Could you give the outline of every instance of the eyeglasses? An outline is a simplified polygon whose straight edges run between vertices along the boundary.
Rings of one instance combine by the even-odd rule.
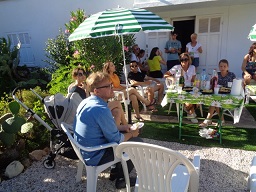
[[[112,89],[113,88],[113,84],[111,82],[111,84],[104,86],[98,87],[95,89],[108,88]]]
[[[82,73],[78,73],[78,77],[79,76],[81,77],[85,75]]]
[[[187,58],[181,58],[180,61],[182,62],[186,62],[190,60]]]
[[[139,66],[137,65],[132,65],[129,67],[133,68],[137,68]]]

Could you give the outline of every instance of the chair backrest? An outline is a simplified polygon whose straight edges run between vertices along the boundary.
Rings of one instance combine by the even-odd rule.
[[[138,191],[158,191],[165,192],[173,191],[174,185],[179,189],[181,189],[184,182],[184,188],[188,187],[194,191],[198,190],[199,175],[191,161],[186,158],[185,156],[178,152],[167,148],[151,144],[146,143],[132,142],[122,142],[116,149],[116,153],[117,157],[127,159],[127,155],[134,165],[137,172],[138,180]]]
[[[80,152],[79,146],[80,146],[77,142],[72,135],[74,135],[71,132],[72,129],[73,131],[73,126],[63,122],[61,123],[61,127],[66,134],[74,150],[80,161],[84,162],[84,160]]]

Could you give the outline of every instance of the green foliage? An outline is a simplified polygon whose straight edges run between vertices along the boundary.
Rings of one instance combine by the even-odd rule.
[[[0,92],[0,96],[3,95],[4,92],[8,92],[16,86],[16,82],[13,75],[13,69],[15,69],[16,65],[13,63],[16,63],[18,59],[18,53],[19,47],[15,46],[12,50],[11,47],[11,43],[9,37],[8,40],[5,38],[0,38],[0,88],[1,86]]]
[[[13,115],[17,115],[20,109],[20,106],[18,102],[12,101],[14,102],[9,103],[9,108]]]
[[[76,11],[71,11],[71,18],[69,22],[65,24],[66,28],[65,32],[61,31],[58,36],[54,39],[48,39],[45,50],[48,60],[44,60],[52,66],[48,69],[52,72],[52,79],[48,86],[52,95],[58,92],[66,94],[68,86],[71,82],[71,73],[73,68],[79,65],[83,66],[88,73],[92,71],[97,71],[102,70],[103,64],[104,62],[109,60],[113,61],[116,65],[116,70],[118,74],[122,73],[123,62],[123,58],[121,40],[119,36],[115,36],[96,38],[90,38],[72,42],[68,42],[68,37],[86,18],[84,10],[80,9]],[[135,42],[134,35],[123,35],[124,41],[124,45],[127,47],[131,47]],[[130,54],[129,52],[125,52],[127,63],[129,62]]]
[[[26,120],[18,115],[19,111],[20,108],[18,103],[16,101],[9,103],[9,107],[12,113],[12,117],[9,117],[9,113],[8,115],[5,115],[0,118],[2,123],[1,122],[1,126],[0,139],[5,146],[10,147],[15,141],[16,136],[21,130],[21,126],[26,123]]]

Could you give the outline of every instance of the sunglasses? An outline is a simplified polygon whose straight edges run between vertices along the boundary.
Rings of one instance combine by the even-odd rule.
[[[104,86],[98,87],[95,89],[108,88],[112,89],[113,88],[113,84],[111,82],[111,84]]]
[[[85,75],[82,73],[78,73],[78,77],[79,76],[81,77]]]
[[[181,62],[186,62],[190,60],[187,58],[182,59],[184,58],[180,59]]]
[[[137,68],[139,66],[137,65],[131,65],[131,68]]]

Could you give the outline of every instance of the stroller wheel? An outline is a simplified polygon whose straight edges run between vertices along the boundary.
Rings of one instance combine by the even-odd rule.
[[[54,168],[56,164],[54,160],[45,159],[43,162],[44,167],[48,169],[53,169]]]

